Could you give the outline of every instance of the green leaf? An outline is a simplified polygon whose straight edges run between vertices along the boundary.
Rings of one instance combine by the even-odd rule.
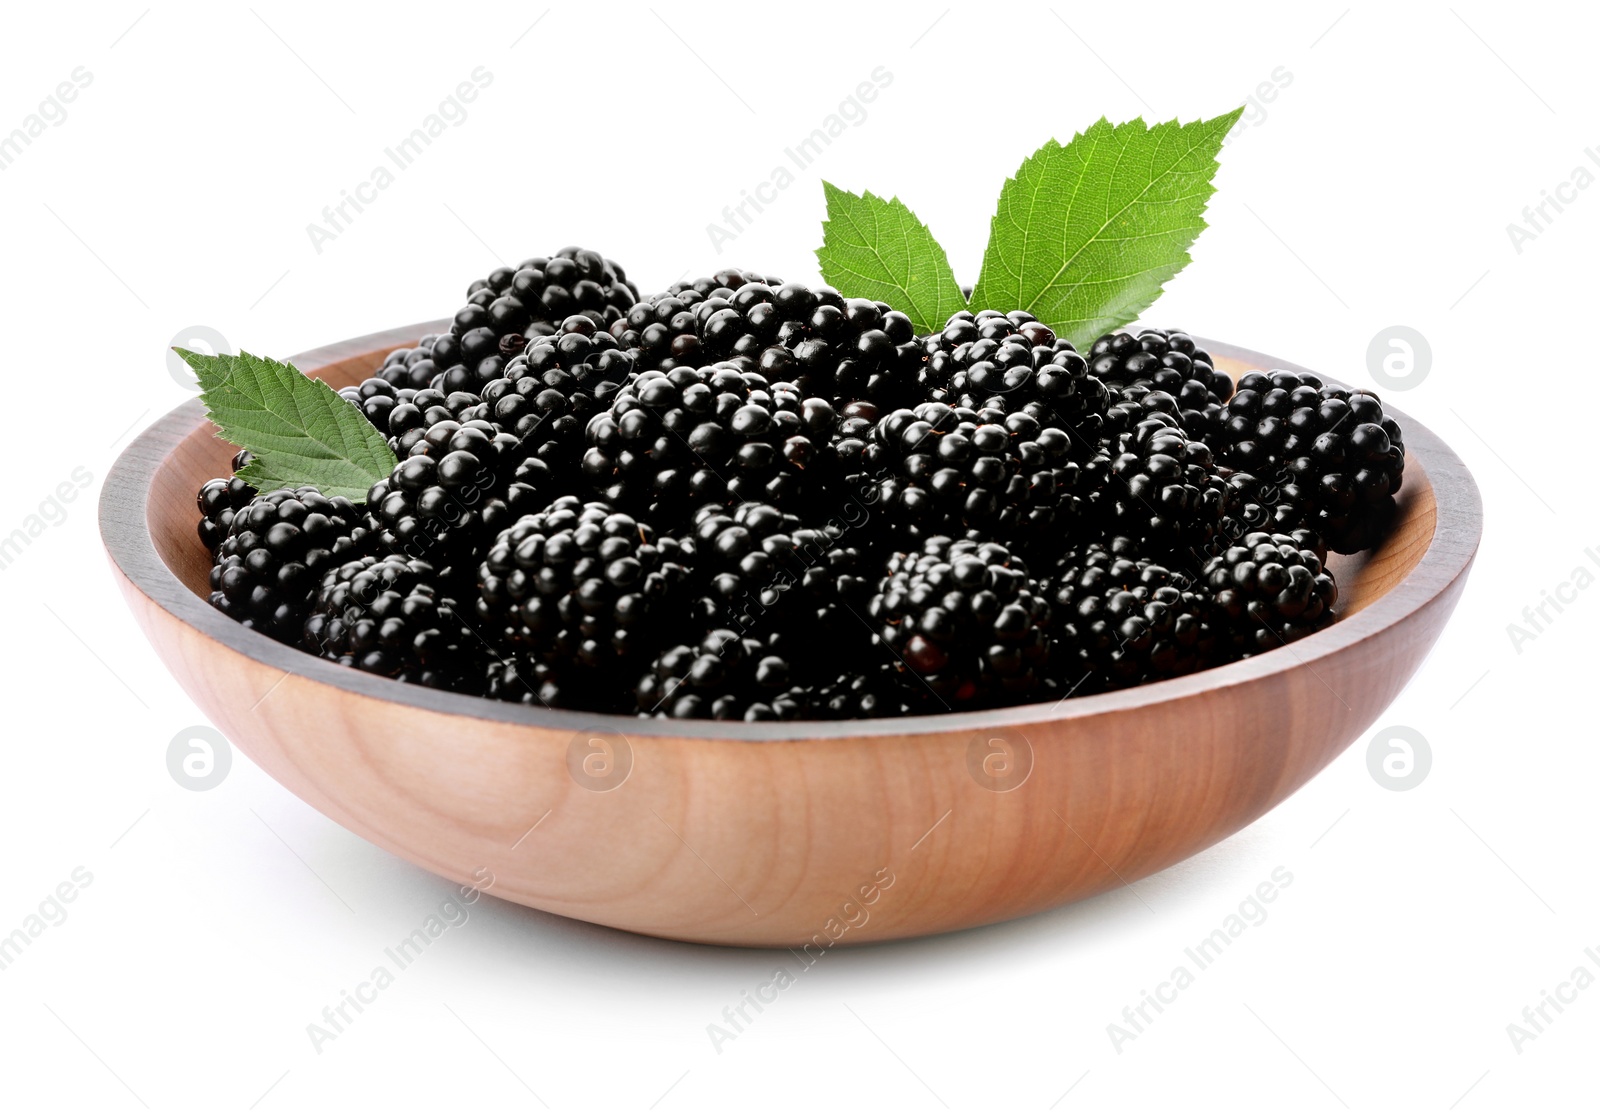
[[[824,223],[824,246],[817,250],[823,279],[847,297],[880,300],[909,315],[918,334],[941,331],[950,315],[967,307],[943,249],[925,225],[897,197],[886,200],[868,192],[858,196],[823,181],[828,215]]]
[[[252,460],[238,475],[262,491],[311,485],[325,493],[363,502],[372,484],[387,476],[398,462],[382,434],[368,421],[356,405],[338,395],[326,382],[307,377],[291,365],[247,354],[210,356],[176,348],[177,352],[199,377],[202,399],[222,438],[252,452]]]
[[[1180,125],[1176,120],[1147,127],[1141,119],[1113,126],[1103,118],[1064,146],[1052,140],[1031,156],[1003,186],[972,304],[976,308],[1028,311],[1082,348],[1101,334],[1131,322],[1159,296],[1163,285],[1191,260],[1187,250],[1206,225],[1203,218],[1222,141],[1243,111],[1242,107],[1213,119]]]

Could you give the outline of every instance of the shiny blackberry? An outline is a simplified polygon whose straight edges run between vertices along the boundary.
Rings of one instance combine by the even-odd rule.
[[[1157,560],[1203,550],[1215,536],[1223,518],[1225,496],[1209,447],[1171,425],[1167,416],[1158,413],[1140,422],[1132,432],[1117,436],[1111,444],[1110,484],[1096,496],[1097,516],[1108,535],[1129,537],[1142,554]]]
[[[1049,606],[1024,564],[1002,545],[933,537],[919,551],[892,556],[867,613],[879,627],[878,638],[906,675],[922,684],[946,704],[964,707],[1024,700],[1037,692],[1048,655]]]
[[[1156,389],[1146,384],[1137,384],[1119,389],[1113,396],[1105,414],[1105,441],[1109,443],[1118,436],[1132,432],[1144,421],[1160,416],[1165,425],[1181,429],[1192,438],[1197,438],[1185,429],[1181,417],[1182,410],[1175,399],[1170,393]]]
[[[764,376],[725,365],[643,372],[618,395],[609,410],[594,417],[587,426],[582,468],[586,483],[599,498],[653,517],[677,517],[705,503],[731,504],[756,499],[798,509],[817,500],[833,475],[826,455],[835,417],[827,401],[802,398],[792,384],[769,384]]]
[[[709,299],[729,300],[738,289],[749,283],[760,283],[776,287],[782,283],[778,279],[739,269],[729,269],[694,281],[674,283],[667,292],[650,296],[633,304],[624,315],[612,320],[607,327],[621,347],[634,354],[638,368],[665,371],[681,366],[700,367],[714,360],[702,342],[697,329],[697,309]]]
[[[354,557],[369,543],[354,505],[343,497],[327,497],[313,487],[275,490],[258,496],[235,512],[227,533],[218,546],[216,562],[210,573],[210,604],[250,627],[291,644],[298,640],[321,575],[341,557]]]
[[[218,547],[229,531],[235,514],[257,496],[257,490],[237,476],[207,480],[197,494],[197,505],[202,517],[197,526],[199,537],[214,559]],[[253,455],[247,450],[239,450],[231,461],[234,475],[250,461]]]
[[[480,396],[465,392],[443,392],[436,388],[398,388],[380,378],[374,377],[339,390],[340,395],[356,405],[374,426],[387,435],[390,447],[400,457],[407,456],[432,425],[445,420],[463,421],[475,418],[484,419],[487,413]]]
[[[609,713],[632,713],[632,691],[626,685],[609,687],[580,668],[552,663],[541,656],[523,652],[512,652],[488,661],[483,677],[483,693],[489,697],[503,701],[549,708]]]
[[[428,387],[435,376],[445,369],[433,360],[435,347],[440,335],[430,334],[423,336],[414,347],[403,347],[390,352],[373,375],[398,389],[405,388],[416,390]]]
[[[397,407],[414,399],[418,390],[410,387],[398,387],[393,383],[378,376],[372,376],[356,385],[344,387],[338,390],[338,395],[356,406],[373,426],[386,434],[390,433],[389,419]]]
[[[1271,478],[1263,478],[1241,471],[1231,471],[1224,468],[1220,471],[1224,495],[1224,515],[1217,534],[1209,546],[1206,560],[1237,543],[1253,531],[1292,536],[1301,547],[1313,551],[1324,561],[1326,557],[1326,547],[1318,534],[1307,526],[1307,500],[1299,485],[1284,471]]]
[[[719,503],[705,504],[693,515],[691,530],[696,559],[689,618],[695,630],[731,629],[745,636],[767,636],[780,624],[779,602],[799,578],[800,554],[825,543],[820,532],[803,530],[798,517],[766,504],[751,501],[730,509]]]
[[[594,415],[608,408],[632,379],[633,359],[610,334],[596,328],[588,316],[570,316],[554,334],[530,340],[524,352],[510,359],[500,377],[479,387],[485,416],[519,438],[531,438],[530,452],[553,464],[569,462],[575,466],[582,452],[584,427]]]
[[[876,577],[874,554],[842,538],[842,531],[802,527],[797,518],[769,505],[751,502],[730,509],[708,504],[694,516],[693,530],[697,563],[690,617],[701,628],[726,628],[763,640],[797,664],[814,661],[818,645],[828,648],[828,669],[800,673],[806,681],[819,681],[841,664],[864,664],[872,632],[865,620],[865,607]]]
[[[710,719],[722,721],[783,721],[796,719],[805,713],[804,703],[789,690],[790,667],[781,657],[771,654],[760,641],[729,630],[713,630],[695,645],[677,644],[656,657],[637,685],[637,713],[645,717]]]
[[[1404,450],[1401,428],[1384,410],[1376,394],[1327,386],[1313,374],[1278,371],[1246,374],[1226,409],[1217,453],[1222,465],[1259,475],[1286,473],[1304,499],[1307,522],[1334,552],[1351,553],[1373,547],[1394,515],[1394,497],[1403,482]]]
[[[503,650],[521,650],[591,672],[633,665],[666,642],[676,622],[671,613],[694,560],[693,548],[670,537],[658,537],[653,528],[601,502],[584,503],[574,496],[563,496],[538,513],[523,517],[496,537],[479,564],[476,613],[484,627],[481,633],[491,646]]]
[[[1080,517],[1088,490],[1083,464],[1087,447],[1058,428],[1041,426],[1029,413],[1019,411],[990,422],[971,410],[940,403],[927,403],[891,412],[877,423],[872,436],[882,451],[872,460],[882,471],[876,501],[889,522],[915,538],[938,535],[966,535],[1005,542],[1029,541],[1044,544],[1064,533]]]
[[[1078,547],[1063,557],[1047,588],[1052,620],[1051,669],[1060,685],[1070,694],[1090,693],[1178,676],[1218,663],[1225,646],[1219,641],[1212,602],[1206,594],[1196,592],[1184,575],[1143,557],[1127,558],[1115,553],[1129,549],[1131,540]]]
[[[985,310],[974,314],[965,310],[950,317],[943,330],[922,340],[927,357],[918,379],[926,399],[976,411],[1026,412],[1043,425],[1063,428],[1083,440],[1091,440],[1100,429],[1111,398],[1106,386],[1090,373],[1087,361],[1073,346],[1027,312]]]
[[[302,647],[315,654],[361,670],[427,686],[452,690],[481,689],[483,647],[462,617],[460,604],[437,578],[437,572],[426,562],[395,555],[366,556],[332,567],[324,574],[310,615],[303,628]]]
[[[807,717],[826,720],[860,719],[898,717],[928,711],[938,705],[920,685],[909,683],[895,665],[881,663],[863,668],[853,668],[834,674],[832,678],[815,687],[791,689],[797,700],[805,706]]]
[[[456,313],[449,335],[435,343],[434,362],[442,371],[459,364],[481,383],[495,379],[518,348],[517,339],[554,333],[557,325],[574,315],[587,315],[602,329],[621,316],[640,298],[620,266],[591,250],[570,246],[549,257],[533,257],[514,268],[502,267],[468,286],[468,303]]]
[[[832,288],[791,283],[780,285],[748,284],[719,306],[712,300],[698,309],[700,334],[709,353],[755,359],[758,370],[772,379],[796,383],[803,395],[827,399],[838,410],[855,401],[870,401],[882,408],[909,406],[922,398],[916,379],[924,358],[909,317],[882,302],[844,298]]]
[[[475,564],[475,552],[520,516],[539,510],[554,495],[555,479],[545,460],[530,454],[526,442],[487,421],[443,419],[426,428],[390,473],[372,487],[367,496],[367,520],[389,549],[431,563],[449,576],[469,575]]]
[[[1220,430],[1223,406],[1233,393],[1231,378],[1215,369],[1210,355],[1196,346],[1194,340],[1182,331],[1143,329],[1136,335],[1121,330],[1097,338],[1090,348],[1088,370],[1114,393],[1135,386],[1143,386],[1169,394],[1177,402],[1179,423],[1190,436],[1206,441]]]
[[[1243,656],[1268,651],[1310,634],[1331,622],[1338,595],[1336,584],[1314,550],[1305,547],[1293,536],[1255,531],[1211,560],[1203,571],[1202,582],[1212,596],[1236,650]]]

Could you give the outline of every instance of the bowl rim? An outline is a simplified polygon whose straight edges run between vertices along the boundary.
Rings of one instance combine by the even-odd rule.
[[[523,705],[403,683],[325,660],[240,625],[191,591],[164,562],[155,546],[147,511],[153,475],[180,443],[208,421],[198,394],[149,425],[121,452],[106,475],[98,508],[101,536],[111,562],[133,587],[173,617],[242,656],[283,672],[373,699],[442,714],[549,730],[655,739],[709,739],[763,743],[938,735],[1063,722],[1150,707],[1210,691],[1247,685],[1287,671],[1338,655],[1423,608],[1448,591],[1469,569],[1483,534],[1480,492],[1465,464],[1435,433],[1385,401],[1385,408],[1404,428],[1407,454],[1422,465],[1434,491],[1436,515],[1433,538],[1413,569],[1387,592],[1355,614],[1308,637],[1251,658],[1169,680],[1098,694],[980,710],[871,719],[745,723],[692,719],[652,719]],[[361,353],[406,346],[424,335],[449,329],[448,319],[385,330],[306,351],[289,359],[300,371],[312,371]],[[1303,365],[1194,335],[1200,349],[1263,369],[1310,373]]]

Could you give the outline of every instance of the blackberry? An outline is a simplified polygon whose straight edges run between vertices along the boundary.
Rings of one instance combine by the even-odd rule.
[[[696,328],[698,308],[709,299],[727,300],[746,283],[760,283],[775,287],[782,283],[777,278],[737,269],[731,269],[695,281],[674,283],[666,292],[635,302],[626,314],[612,320],[608,325],[609,331],[622,347],[634,354],[638,368],[665,371],[681,366],[701,367],[713,360],[702,343]]]
[[[197,504],[202,517],[197,526],[199,536],[211,556],[215,558],[218,547],[227,534],[235,514],[257,496],[257,490],[237,476],[207,480],[197,494]],[[253,457],[248,450],[240,449],[232,459],[232,469],[235,476]]]
[[[461,617],[459,604],[436,579],[436,571],[426,562],[396,555],[366,556],[332,567],[324,574],[302,636],[302,646],[321,657],[377,674],[433,687],[454,690],[480,686],[482,647]]]
[[[216,563],[211,570],[209,603],[246,625],[286,642],[297,642],[321,575],[341,557],[354,557],[367,542],[356,508],[343,497],[326,497],[312,486],[294,489],[279,489],[258,496],[235,512],[227,533],[218,546]]]
[[[429,334],[423,336],[414,347],[403,347],[390,352],[373,375],[397,388],[423,389],[429,386],[433,378],[444,369],[433,361],[435,345],[440,335]]]
[[[1083,448],[1060,428],[1045,427],[1024,411],[996,417],[998,422],[985,422],[979,413],[940,403],[927,403],[890,413],[877,423],[872,436],[882,451],[874,460],[884,471],[877,489],[878,503],[891,523],[914,536],[968,535],[1007,542],[1030,540],[1045,546],[1076,520],[1083,508],[1085,474],[1080,464]]]
[[[797,509],[817,500],[833,476],[827,461],[828,439],[836,418],[830,405],[821,399],[802,399],[793,384],[768,384],[765,377],[726,365],[643,372],[617,396],[610,409],[594,417],[587,426],[582,468],[587,483],[600,498],[647,515],[673,517],[707,502],[728,504],[757,499]]]
[[[496,537],[479,566],[476,612],[486,627],[481,634],[496,649],[525,651],[555,662],[574,664],[587,671],[625,666],[661,646],[657,631],[670,627],[669,613],[693,563],[693,549],[670,537],[657,537],[653,528],[601,502],[584,503],[574,496],[563,496],[538,513],[523,517]]]
[[[1332,611],[1337,599],[1337,586],[1314,551],[1301,545],[1294,536],[1254,531],[1206,564],[1202,581],[1211,594],[1239,652],[1244,655],[1267,651],[1310,634],[1333,620]]]
[[[1175,417],[1187,433],[1197,439],[1208,440],[1220,431],[1223,405],[1234,391],[1229,377],[1215,369],[1210,355],[1196,347],[1193,339],[1181,331],[1144,329],[1136,336],[1122,330],[1104,335],[1091,344],[1089,371],[1115,393],[1134,386],[1145,386],[1171,395],[1177,402],[1179,414]]]
[[[937,537],[926,540],[921,551],[894,555],[867,610],[879,627],[879,639],[907,674],[913,676],[947,704],[969,706],[1022,700],[1037,691],[1048,654],[1049,606],[1025,566],[1002,545]]]
[[[713,300],[699,308],[701,336],[710,353],[755,358],[758,370],[772,379],[795,383],[804,396],[825,398],[838,410],[855,401],[870,401],[882,408],[909,406],[922,399],[916,380],[924,358],[910,319],[884,302],[844,298],[832,288],[789,283],[777,286],[748,284],[713,311]]]
[[[632,713],[631,692],[625,704],[614,694],[604,701],[605,689],[594,679],[570,666],[559,666],[538,655],[522,652],[513,652],[489,661],[484,674],[484,694],[491,698],[520,704],[605,713]]]
[[[1224,412],[1218,456],[1223,465],[1263,477],[1285,472],[1303,499],[1308,524],[1334,552],[1351,553],[1374,546],[1395,511],[1394,497],[1403,481],[1404,450],[1400,426],[1385,414],[1376,394],[1326,386],[1315,375],[1279,371],[1246,374]]]
[[[1043,425],[1064,428],[1087,442],[1099,432],[1111,396],[1105,385],[1091,373],[1085,357],[1026,311],[956,312],[941,332],[922,340],[928,358],[918,377],[926,399],[976,411],[1025,412]]]
[[[1224,494],[1224,516],[1207,558],[1236,543],[1253,531],[1293,536],[1298,545],[1317,554],[1319,560],[1326,560],[1326,547],[1317,533],[1306,525],[1306,500],[1298,485],[1283,471],[1277,478],[1267,479],[1240,471],[1231,471],[1224,468],[1221,472]]]
[[[794,720],[806,712],[802,701],[789,688],[789,667],[781,657],[770,654],[758,639],[743,637],[730,630],[712,630],[696,645],[676,645],[657,656],[636,687],[636,709],[641,716],[746,721]]]
[[[1182,410],[1171,394],[1144,384],[1137,384],[1119,389],[1114,395],[1105,412],[1105,442],[1114,441],[1118,435],[1125,435],[1135,430],[1145,420],[1160,417],[1167,426],[1182,429],[1190,438],[1198,438],[1188,432],[1180,418]]]
[[[1128,540],[1076,548],[1062,558],[1048,589],[1052,621],[1052,667],[1059,683],[1071,693],[1105,690],[1182,675],[1217,663],[1220,649],[1210,598],[1195,591],[1183,575],[1146,558],[1124,558],[1115,553],[1128,549]]]
[[[920,399],[915,377],[924,359],[909,318],[882,302],[844,298],[832,288],[780,282],[742,274],[725,275],[731,285],[718,287],[705,294],[670,294],[633,308],[625,324],[613,324],[613,334],[640,348],[640,367],[668,368],[728,361],[743,369],[760,372],[770,380],[795,383],[803,396],[823,398],[838,408],[856,400],[870,400],[884,407],[908,406]],[[743,278],[745,282],[732,287],[731,280]]]
[[[927,692],[919,686],[910,686],[893,664],[879,664],[868,667],[852,667],[835,675],[823,685],[809,689],[792,689],[806,708],[808,717],[831,720],[897,717],[924,711],[930,706]]]
[[[408,387],[397,387],[394,383],[379,376],[372,376],[357,385],[344,387],[338,390],[339,395],[358,407],[369,422],[381,432],[392,434],[390,427],[390,417],[398,407],[415,399],[419,389]],[[391,448],[395,440],[391,437]]]
[[[597,329],[589,318],[579,315],[566,319],[556,333],[529,341],[524,352],[512,358],[503,371],[504,375],[479,387],[486,416],[520,438],[538,432],[530,452],[552,463],[580,457],[584,428],[593,415],[610,407],[624,387],[632,381],[633,358],[607,333]]]
[[[376,483],[367,494],[367,520],[389,549],[431,562],[449,578],[464,574],[470,577],[474,550],[522,515],[538,510],[553,496],[554,480],[544,460],[527,452],[527,442],[486,421],[442,419],[426,428],[386,478]]]
[[[873,588],[871,557],[859,548],[841,542],[839,534],[801,526],[797,518],[767,504],[744,503],[729,511],[715,505],[704,506],[695,516],[693,528],[697,565],[691,619],[701,627],[730,629],[762,639],[797,665],[816,659],[811,653],[820,645],[828,647],[828,669],[801,672],[808,680],[820,680],[841,663],[863,663],[871,632],[864,622],[866,602]]]
[[[1110,465],[1111,484],[1096,495],[1100,518],[1108,535],[1129,537],[1142,554],[1159,559],[1202,550],[1212,541],[1222,521],[1225,501],[1222,482],[1215,472],[1210,448],[1172,425],[1165,414],[1156,414],[1140,422],[1132,432],[1115,437],[1109,448],[1115,452]]]
[[[696,560],[689,617],[698,630],[731,629],[743,635],[768,635],[776,628],[779,602],[799,578],[800,556],[824,542],[821,532],[802,530],[798,517],[761,502],[748,502],[729,509],[720,504],[704,504],[692,517],[691,528]]]
[[[860,547],[825,531],[803,529],[797,546],[790,558],[800,573],[790,587],[782,612],[793,641],[814,648],[823,641],[830,654],[825,658],[834,665],[855,664],[863,658],[854,654],[857,649],[865,653],[870,645],[870,626],[867,621],[867,606],[874,589],[874,576],[882,567],[881,557],[869,541],[863,539]]]
[[[591,250],[570,246],[549,257],[534,257],[514,268],[502,267],[468,286],[468,303],[455,314],[450,333],[435,342],[433,361],[443,371],[460,364],[482,383],[498,377],[505,363],[521,346],[517,339],[554,333],[556,325],[575,315],[588,315],[602,330],[640,299],[620,266]]]
[[[475,418],[485,418],[488,412],[480,395],[462,391],[445,392],[433,387],[424,388],[398,387],[380,377],[371,377],[354,386],[339,389],[339,395],[356,405],[372,424],[387,435],[390,447],[400,457],[405,457],[424,436],[430,426],[444,420],[464,421]]]

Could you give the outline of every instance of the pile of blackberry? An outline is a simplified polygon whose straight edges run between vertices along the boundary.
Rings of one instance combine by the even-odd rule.
[[[304,488],[256,492],[246,450],[198,492],[198,534],[213,558],[211,602],[245,625],[325,659],[400,681],[531,705],[654,718],[778,721],[886,718],[1046,701],[1163,680],[1277,649],[1332,622],[1339,593],[1327,557],[1380,543],[1404,478],[1403,433],[1375,396],[1292,371],[1251,372],[1234,385],[1190,335],[1174,330],[1113,331],[1082,351],[1026,311],[961,311],[927,337],[893,306],[735,268],[641,297],[622,268],[598,252],[572,246],[475,280],[449,328],[387,355],[367,379],[339,393],[388,439],[399,463],[358,502]]]

